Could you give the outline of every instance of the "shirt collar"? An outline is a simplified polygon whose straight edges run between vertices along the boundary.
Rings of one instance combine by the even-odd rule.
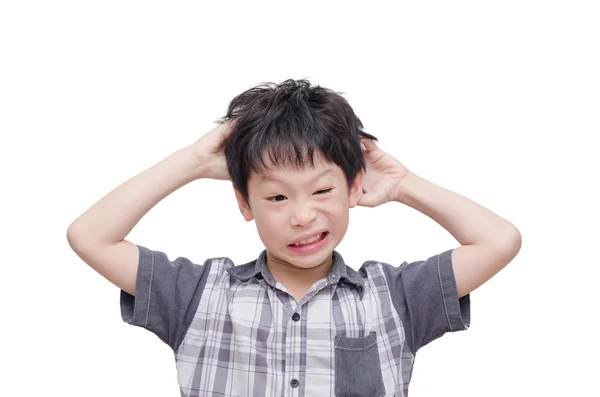
[[[245,264],[232,267],[227,270],[233,278],[243,282],[247,281],[252,278],[262,277],[273,289],[277,283],[271,274],[266,264],[267,253],[265,248],[260,254],[257,259]],[[357,271],[346,265],[340,253],[335,250],[332,251],[333,259],[333,263],[328,276],[329,280],[333,283],[347,283],[356,287],[362,301],[365,285],[364,280]]]

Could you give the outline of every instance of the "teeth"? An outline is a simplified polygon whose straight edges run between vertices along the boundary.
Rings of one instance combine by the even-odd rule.
[[[320,237],[322,233],[318,235],[307,240],[305,240],[298,242],[294,243],[294,246],[298,246],[311,243],[317,241]]]

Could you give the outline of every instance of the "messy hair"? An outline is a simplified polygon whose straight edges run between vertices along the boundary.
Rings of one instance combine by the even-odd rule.
[[[288,79],[278,85],[271,82],[262,83],[236,96],[229,104],[226,115],[216,122],[221,123],[234,120],[232,133],[224,144],[224,152],[230,177],[233,183],[249,206],[248,181],[252,172],[259,173],[269,169],[265,163],[263,156],[267,155],[274,166],[295,169],[302,169],[309,165],[314,168],[314,155],[317,151],[327,162],[336,164],[342,169],[349,188],[361,169],[367,170],[359,142],[362,137],[377,141],[376,137],[363,131],[363,126],[346,99],[341,96],[342,92],[336,92],[320,86],[312,86],[308,80],[302,79],[298,80]]]

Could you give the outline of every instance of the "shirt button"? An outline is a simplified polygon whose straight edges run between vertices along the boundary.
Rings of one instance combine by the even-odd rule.
[[[299,381],[296,379],[292,379],[290,383],[290,385],[294,388],[298,387],[299,385]]]
[[[298,321],[300,318],[300,317],[299,313],[294,313],[292,317],[292,318],[294,321]]]

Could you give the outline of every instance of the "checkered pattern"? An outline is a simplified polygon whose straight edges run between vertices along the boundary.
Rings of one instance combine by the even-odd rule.
[[[152,279],[162,271],[168,274],[186,266],[198,273],[199,266],[184,258],[169,262],[164,253],[140,247],[140,264],[136,291],[145,291],[134,298],[123,292],[121,306],[124,321],[153,331],[174,348],[181,396],[291,396],[295,397],[360,395],[358,391],[374,396],[406,396],[417,349],[446,333],[468,328],[470,322],[469,295],[458,300],[451,265],[451,250],[422,261],[396,267],[375,261],[368,261],[357,271],[346,265],[339,252],[333,251],[333,266],[328,277],[316,282],[299,303],[270,273],[266,265],[266,250],[256,260],[236,267],[229,258],[210,258],[203,266],[203,289],[192,292],[200,295],[196,306],[192,304],[180,312],[195,310],[190,324],[182,328],[180,344],[172,335],[182,316],[170,320],[169,330],[159,335],[159,320],[153,322],[149,311],[175,305],[160,302],[160,298],[179,293],[175,280],[169,288]],[[417,309],[430,312],[411,313]],[[194,299],[177,299],[192,303]]]

